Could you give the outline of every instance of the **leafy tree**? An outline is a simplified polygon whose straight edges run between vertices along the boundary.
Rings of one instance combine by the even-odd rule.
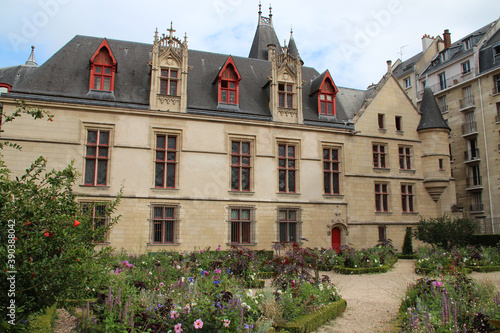
[[[476,221],[470,218],[454,218],[446,213],[437,218],[421,219],[415,233],[416,238],[433,246],[433,247],[437,246],[449,250],[455,247],[468,245],[472,239],[473,234],[478,230],[478,225]]]
[[[7,331],[13,328],[12,323],[18,324],[30,315],[56,303],[60,305],[69,299],[81,299],[90,295],[89,286],[97,285],[105,275],[100,262],[110,249],[96,250],[94,240],[107,233],[113,225],[117,223],[117,218],[110,219],[108,224],[95,228],[91,215],[83,211],[77,202],[72,187],[78,175],[72,163],[61,171],[46,171],[46,160],[41,156],[19,177],[13,176],[0,156],[0,251],[0,285],[2,292],[0,296],[0,331]],[[106,206],[106,214],[110,216],[115,210],[121,196],[121,191],[117,198]],[[34,118],[43,118],[46,113],[36,108]],[[26,113],[31,114],[32,109],[28,109]],[[17,113],[10,120],[21,115]]]
[[[412,255],[413,253],[412,235],[412,231],[411,228],[407,228],[405,234],[404,240],[403,242],[402,253],[405,255]]]

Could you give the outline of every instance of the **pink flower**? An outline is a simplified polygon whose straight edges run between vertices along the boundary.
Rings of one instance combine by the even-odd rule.
[[[443,283],[439,281],[434,281],[432,282],[435,287],[441,287]]]
[[[201,329],[203,326],[203,321],[201,319],[197,319],[194,323],[195,330],[196,329]]]
[[[162,282],[160,282],[159,285],[160,288],[164,287],[166,285]]]
[[[224,322],[223,325],[224,327],[228,328],[230,324],[230,320],[226,319],[224,319],[223,322]]]
[[[187,311],[188,315],[190,313],[191,309],[189,305],[190,304],[186,305],[183,309]]]
[[[222,271],[219,269],[215,269],[215,273],[218,274],[220,274]]]
[[[175,333],[181,333],[183,330],[181,327],[182,324],[180,323],[178,325],[177,323],[174,327],[175,331]]]
[[[179,317],[179,313],[176,311],[174,310],[170,312],[170,318],[173,319],[177,319]]]

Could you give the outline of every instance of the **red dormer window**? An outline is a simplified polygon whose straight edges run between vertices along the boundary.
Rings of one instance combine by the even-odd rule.
[[[241,78],[234,64],[232,57],[229,57],[226,63],[220,72],[218,77],[219,81],[218,88],[218,99],[219,103],[232,104],[238,105],[239,101],[239,82]]]
[[[114,81],[116,69],[116,61],[111,52],[108,44],[105,38],[96,52],[90,60],[91,64],[90,83],[90,89],[94,90],[107,91],[114,91]]]
[[[326,78],[323,83],[318,94],[319,113],[326,115],[336,115],[335,102],[335,95],[337,91],[330,78]]]

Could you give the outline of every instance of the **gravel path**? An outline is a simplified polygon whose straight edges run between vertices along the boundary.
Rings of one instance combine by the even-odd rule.
[[[390,272],[379,274],[355,275],[344,275],[331,272],[327,272],[320,273],[329,275],[331,280],[338,288],[342,298],[347,301],[347,307],[343,315],[316,331],[316,333],[357,333],[390,332],[394,329],[393,321],[397,314],[402,299],[409,284],[420,278],[414,271],[415,260],[399,260]]]

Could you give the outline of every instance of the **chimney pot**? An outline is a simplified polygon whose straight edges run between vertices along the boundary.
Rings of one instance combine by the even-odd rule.
[[[387,62],[387,72],[388,74],[392,74],[392,61],[390,60],[385,61]]]

